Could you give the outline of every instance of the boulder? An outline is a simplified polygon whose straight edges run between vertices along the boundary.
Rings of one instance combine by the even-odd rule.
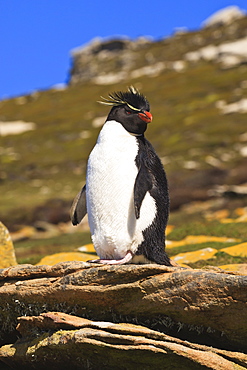
[[[0,121],[0,130],[1,136],[16,135],[21,134],[28,131],[37,129],[36,128],[36,124],[32,122],[25,122],[21,120],[17,120],[19,121],[7,121],[9,122],[3,121],[5,122]],[[19,99],[21,98],[23,97],[19,97]]]
[[[18,241],[19,241],[31,238],[32,237],[34,237],[37,232],[35,228],[31,226],[25,226],[23,227],[17,231],[13,232],[11,232],[11,238],[14,243]]]
[[[11,266],[17,265],[14,248],[12,242],[11,237],[7,228],[0,221],[0,268],[5,268]]]
[[[62,253],[57,253],[43,257],[36,265],[54,265],[57,263],[61,262],[76,261],[74,260],[81,261],[86,261],[98,258],[96,254],[92,254],[77,252],[60,252]]]
[[[142,367],[144,369],[181,369],[185,370],[208,369],[233,370],[246,368],[247,362],[247,355],[236,352],[221,350],[181,340],[142,326],[130,324],[99,321],[94,321],[58,312],[49,312],[38,316],[22,317],[18,319],[19,323],[17,328],[22,337],[13,345],[6,345],[0,348],[0,359],[13,368],[24,369],[38,369],[51,368],[55,370],[64,368],[83,369],[126,369],[130,370]]]
[[[242,64],[246,64],[247,58],[247,37],[243,37],[243,38],[229,42],[224,42],[218,45],[208,45],[201,48],[195,51],[187,52],[184,56],[185,60],[192,62],[198,62],[199,60],[212,61],[220,64],[221,68],[232,68],[238,66]],[[223,109],[223,114],[232,113],[239,111],[245,113],[246,111],[244,99],[241,99],[244,101],[236,105],[235,103],[229,104],[230,108],[225,111]]]
[[[0,330],[2,337],[2,343],[13,343],[13,337],[16,333],[15,329],[18,317],[38,315],[45,312],[54,311],[69,313],[92,320],[101,321],[137,323],[153,329],[191,341],[224,349],[242,351],[247,351],[247,309],[246,305],[247,297],[247,276],[237,272],[231,273],[213,267],[208,270],[198,270],[170,267],[159,265],[134,265],[112,266],[91,264],[86,262],[68,262],[49,266],[43,265],[39,266],[21,265],[0,270]]]

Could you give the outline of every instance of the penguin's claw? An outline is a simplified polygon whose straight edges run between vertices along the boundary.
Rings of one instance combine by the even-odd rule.
[[[121,259],[117,260],[108,260],[104,259],[90,260],[86,262],[95,263],[111,265],[120,265],[125,264],[129,262],[130,262],[133,257],[133,255],[131,251],[128,251],[125,257]]]

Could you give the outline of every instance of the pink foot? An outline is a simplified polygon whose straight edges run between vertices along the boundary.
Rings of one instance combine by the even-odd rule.
[[[125,257],[121,259],[117,260],[106,260],[104,259],[90,260],[86,262],[96,263],[112,265],[119,265],[127,263],[133,258],[133,256],[132,252],[128,251]]]

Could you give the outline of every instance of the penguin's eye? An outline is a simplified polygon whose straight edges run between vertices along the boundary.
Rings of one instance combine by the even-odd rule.
[[[128,110],[126,110],[126,114],[130,115],[131,113],[132,115],[132,112]]]

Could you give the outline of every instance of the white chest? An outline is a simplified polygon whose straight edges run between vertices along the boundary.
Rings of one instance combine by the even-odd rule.
[[[135,160],[138,150],[137,142],[135,137],[131,135],[124,129],[122,125],[114,121],[110,121],[105,123],[100,133],[96,144],[89,157],[87,169],[87,189],[88,213],[99,214],[104,213],[100,216],[105,218],[107,213],[108,217],[112,217],[116,218],[125,215],[132,197],[135,180],[137,173],[137,168],[135,164]]]

